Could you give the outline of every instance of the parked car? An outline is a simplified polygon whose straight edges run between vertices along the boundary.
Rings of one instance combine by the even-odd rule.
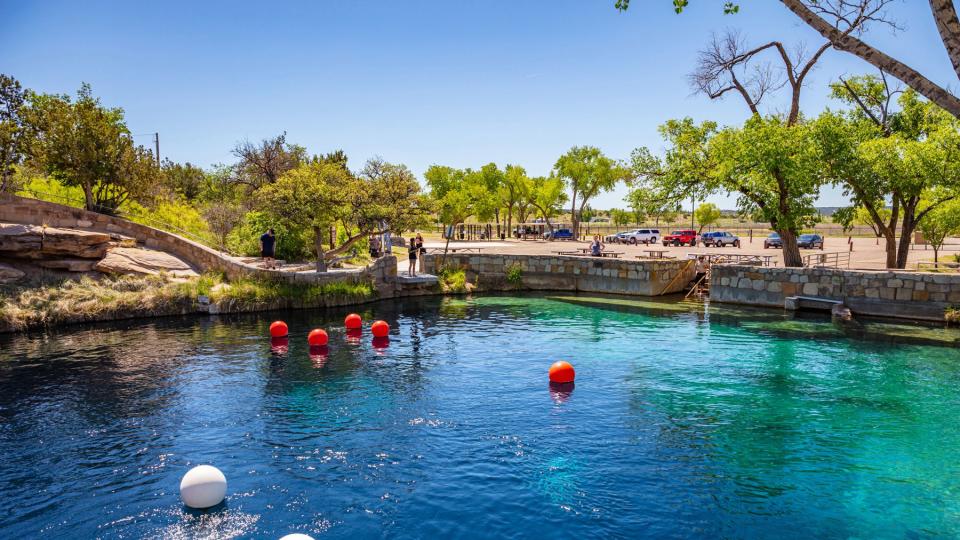
[[[635,229],[622,237],[621,242],[635,245],[639,243],[648,244],[655,244],[661,236],[659,229]]]
[[[688,230],[680,230],[674,231],[669,235],[663,236],[662,242],[664,246],[672,245],[677,246],[688,244],[692,247],[696,246],[698,233],[694,230],[690,229]]]
[[[824,249],[824,238],[818,234],[803,234],[798,239],[797,243],[799,248],[810,249]]]
[[[563,229],[555,229],[551,232],[549,231],[543,234],[543,238],[547,240],[570,240],[574,238],[574,236],[571,230],[565,228]]]
[[[713,232],[708,232],[701,235],[701,241],[704,246],[708,247],[712,246],[717,247],[731,246],[740,247],[740,240],[738,236],[726,231],[715,231]]]
[[[631,233],[633,231],[621,231],[623,232],[618,232],[604,237],[604,243],[622,243],[622,237],[626,235]]]
[[[777,232],[772,232],[764,241],[764,249],[773,248],[782,248],[782,240]]]

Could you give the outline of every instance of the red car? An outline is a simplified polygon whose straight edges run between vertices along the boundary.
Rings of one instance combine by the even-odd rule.
[[[663,236],[662,240],[663,246],[673,245],[678,246],[688,244],[692,247],[696,246],[697,240],[697,232],[691,229],[689,230],[681,230],[673,231],[671,234]]]

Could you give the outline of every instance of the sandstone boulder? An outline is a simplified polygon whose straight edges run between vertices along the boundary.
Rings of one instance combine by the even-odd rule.
[[[29,225],[0,223],[0,252],[11,253],[21,253],[25,254],[39,252],[41,248],[43,235],[41,227]]]
[[[0,283],[10,283],[15,282],[21,279],[25,276],[24,272],[5,263],[0,263]]]
[[[47,227],[43,231],[43,235],[41,251],[44,256],[68,256],[82,258],[98,259],[103,257],[110,246],[111,236],[107,233]]]
[[[163,272],[179,277],[192,277],[198,275],[189,264],[174,256],[164,252],[140,248],[115,247],[109,250],[104,258],[96,264],[94,268],[101,272],[112,274],[138,274],[151,275]]]
[[[79,258],[98,259],[104,256],[110,246],[111,236],[105,233],[20,224],[0,223],[0,253],[12,257],[26,259],[61,258]]]

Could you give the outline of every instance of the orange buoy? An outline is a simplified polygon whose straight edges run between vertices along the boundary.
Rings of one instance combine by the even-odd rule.
[[[371,330],[375,338],[382,338],[387,336],[389,332],[389,326],[386,322],[381,320],[377,320],[371,325]]]
[[[282,321],[276,321],[270,324],[269,330],[271,337],[286,337],[288,334],[288,327],[286,323]]]
[[[549,378],[550,382],[559,383],[570,383],[574,382],[575,376],[575,371],[572,365],[565,361],[557,361],[549,368]]]
[[[325,346],[328,342],[328,335],[325,330],[321,329],[313,329],[308,335],[308,342],[309,346],[314,347]]]
[[[346,316],[344,323],[347,329],[358,329],[362,328],[362,319],[359,315],[355,313],[351,313]]]

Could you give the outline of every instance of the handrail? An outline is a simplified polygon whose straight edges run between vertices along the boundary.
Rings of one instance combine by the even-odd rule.
[[[188,239],[215,249],[229,255],[233,255],[225,246],[219,243],[212,245],[206,240],[196,235],[169,223],[148,215],[138,215],[134,217],[158,225],[153,228],[173,232]],[[78,198],[73,198],[28,188],[24,188],[19,192],[33,195],[35,199],[48,201],[54,199],[74,203],[69,206],[82,205],[78,208],[87,210],[85,201]],[[117,209],[95,204],[96,213],[123,218],[134,223],[138,223],[130,215]]]
[[[849,269],[850,263],[850,252],[842,251],[844,252],[834,252],[810,254],[802,257],[803,267],[817,267],[840,268],[842,265]]]

